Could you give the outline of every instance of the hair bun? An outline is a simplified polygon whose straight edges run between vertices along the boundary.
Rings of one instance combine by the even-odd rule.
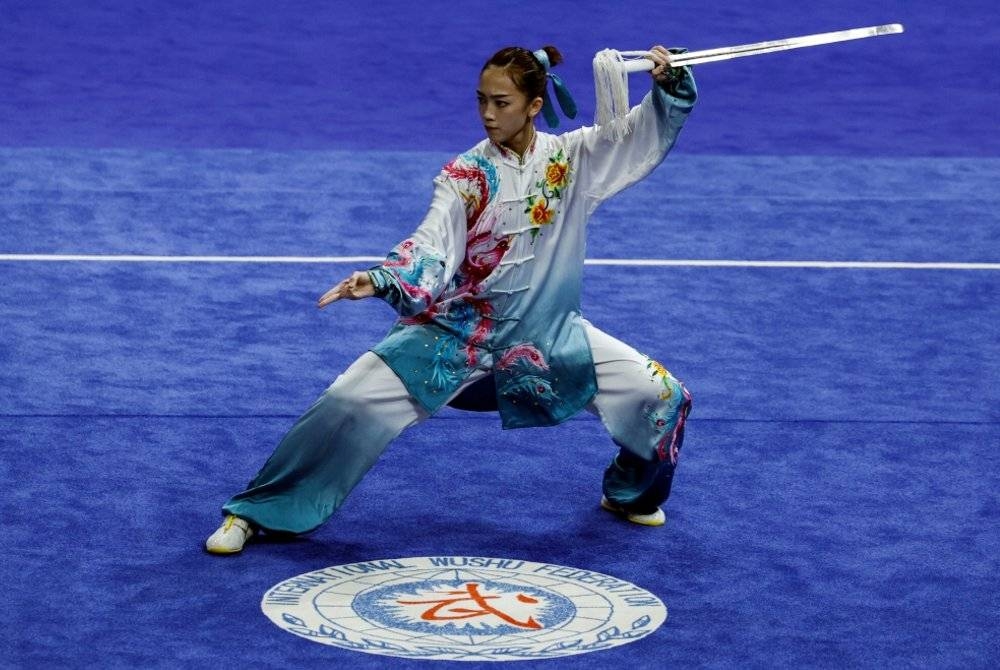
[[[550,67],[553,67],[563,62],[563,57],[560,51],[555,46],[547,45],[542,48],[548,56]]]

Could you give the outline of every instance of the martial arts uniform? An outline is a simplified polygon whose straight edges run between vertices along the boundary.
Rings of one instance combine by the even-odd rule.
[[[394,437],[450,402],[462,407],[496,407],[505,428],[556,425],[586,408],[598,415],[620,451],[605,472],[603,490],[608,500],[626,510],[654,510],[669,494],[691,400],[687,390],[659,364],[593,326],[581,317],[580,298],[588,219],[601,202],[647,175],[666,157],[696,99],[696,88],[689,70],[667,88],[658,84],[628,115],[629,135],[614,143],[589,126],[557,136],[539,132],[522,157],[487,139],[447,164],[436,179],[431,209],[415,232],[391,251],[383,263],[368,271],[377,293],[401,315],[384,340],[348,368],[295,424],[248,487],[225,504],[224,510],[265,529],[300,533],[314,529],[329,518]]]

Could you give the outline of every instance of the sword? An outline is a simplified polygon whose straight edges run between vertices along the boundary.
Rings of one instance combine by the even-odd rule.
[[[620,51],[605,48],[594,56],[593,63],[596,95],[597,99],[596,120],[604,135],[617,142],[630,131],[623,121],[629,107],[627,76],[632,73],[652,70],[656,64],[648,57],[649,51]],[[893,23],[747,44],[675,54],[670,56],[670,64],[673,68],[739,58],[826,44],[901,33],[905,30],[901,24]]]
[[[900,23],[889,24],[821,33],[776,40],[688,52],[672,55],[670,61],[671,66],[678,67],[719,61],[814,46],[901,33],[905,30]],[[629,73],[652,70],[655,64],[645,57],[649,52],[639,51],[613,52],[615,50],[605,50],[596,55],[595,59],[607,52],[619,53],[622,58],[635,58],[621,64],[622,71]]]

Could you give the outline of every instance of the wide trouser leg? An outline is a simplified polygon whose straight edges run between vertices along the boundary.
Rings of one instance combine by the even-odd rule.
[[[588,409],[599,416],[620,450],[604,473],[603,494],[613,503],[628,511],[643,514],[652,512],[669,497],[683,439],[685,422],[691,406],[691,396],[681,383],[658,363],[585,321],[586,332],[591,345],[597,377],[598,392]]]
[[[395,373],[375,354],[367,352],[338,377],[286,434],[270,457],[245,490],[229,500],[222,509],[227,513],[237,515],[267,530],[300,533],[313,530],[327,520],[375,462],[391,440],[406,428],[427,418],[428,414],[409,394]]]

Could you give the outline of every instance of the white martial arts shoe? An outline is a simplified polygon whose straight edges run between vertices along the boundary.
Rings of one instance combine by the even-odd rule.
[[[665,513],[658,507],[653,513],[643,514],[628,512],[619,505],[608,500],[606,497],[602,496],[601,503],[601,507],[606,510],[625,517],[629,522],[647,526],[661,526],[665,524],[666,518]]]
[[[205,545],[207,551],[214,554],[232,554],[240,552],[246,542],[254,533],[253,527],[245,520],[233,515],[228,515],[220,527],[206,540]]]

